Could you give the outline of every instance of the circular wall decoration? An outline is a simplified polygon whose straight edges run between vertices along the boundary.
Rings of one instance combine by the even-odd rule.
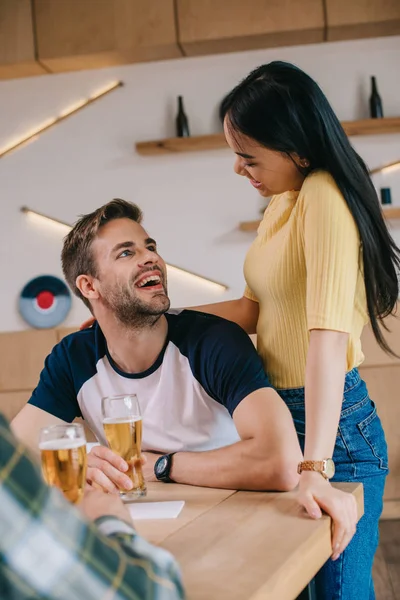
[[[66,317],[71,307],[71,295],[69,290],[65,283],[60,279],[54,276],[48,275],[39,276],[29,281],[24,287],[20,294],[19,301],[19,311],[24,320],[30,325],[35,328],[52,328],[62,323]]]

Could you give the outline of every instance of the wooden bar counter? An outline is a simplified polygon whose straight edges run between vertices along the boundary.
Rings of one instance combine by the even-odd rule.
[[[148,540],[165,548],[175,555],[181,566],[188,600],[294,600],[331,555],[330,535],[331,521],[327,515],[316,521],[307,517],[303,509],[298,506],[292,493],[248,492],[202,488],[173,484],[150,483],[148,487],[148,501],[185,500],[185,506],[177,519],[137,521],[135,525],[139,533]],[[359,518],[363,515],[363,490],[361,484],[335,484],[335,486],[353,494],[357,502]]]

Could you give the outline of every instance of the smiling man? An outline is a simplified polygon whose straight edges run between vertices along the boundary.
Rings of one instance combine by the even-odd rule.
[[[241,328],[229,321],[194,311],[170,313],[165,263],[158,253],[156,243],[141,226],[142,214],[136,205],[116,199],[79,220],[65,239],[62,255],[63,274],[74,292],[87,305],[96,319],[94,327],[68,335],[53,350],[46,360],[39,382],[29,402],[14,420],[13,429],[18,436],[31,446],[36,446],[39,427],[82,416],[101,444],[106,444],[102,423],[101,398],[110,395],[137,394],[143,418],[143,449],[146,457],[145,474],[147,479],[225,488],[290,490],[297,484],[297,467],[301,454],[291,416],[284,403],[270,385],[254,346]],[[88,461],[88,479],[111,493],[121,486],[128,490],[133,486],[126,474],[127,464],[105,446],[92,448]]]

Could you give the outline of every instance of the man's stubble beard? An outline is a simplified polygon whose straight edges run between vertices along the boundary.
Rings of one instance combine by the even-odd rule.
[[[139,298],[129,289],[124,288],[117,290],[110,288],[103,289],[102,294],[103,303],[107,306],[121,324],[132,329],[141,329],[153,326],[165,312],[167,312],[170,306],[170,302],[166,291],[152,299],[152,304],[144,302]]]

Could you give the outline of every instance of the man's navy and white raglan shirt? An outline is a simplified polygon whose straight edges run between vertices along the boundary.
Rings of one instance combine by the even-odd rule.
[[[135,374],[124,373],[115,364],[109,355],[105,338],[97,322],[92,328],[70,334],[54,347],[47,359],[37,387],[34,391],[29,403],[69,423],[76,417],[82,416],[101,443],[106,444],[101,418],[101,399],[105,396],[136,393],[138,397],[143,419],[143,450],[154,450],[164,453],[178,451],[205,451],[228,445],[240,440],[231,415],[242,400],[257,389],[271,387],[258,354],[246,333],[234,323],[207,314],[185,310],[177,314],[167,313],[168,333],[166,344],[156,361],[147,371]]]

